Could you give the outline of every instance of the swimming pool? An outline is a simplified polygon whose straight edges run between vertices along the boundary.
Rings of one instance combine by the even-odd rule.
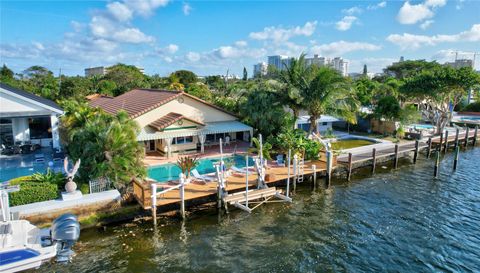
[[[157,166],[153,166],[148,168],[148,177],[149,177],[159,182],[166,182],[170,180],[178,180],[181,171],[179,167],[172,163]],[[200,159],[198,166],[194,169],[197,169],[200,174],[206,174],[216,172],[215,165],[220,161],[220,157],[215,158],[208,158]],[[224,161],[227,168],[234,166],[241,168],[246,167],[245,161],[245,157],[241,155],[236,155],[232,156],[224,157]],[[254,165],[253,159],[249,156],[249,167]]]
[[[410,124],[412,125],[407,126],[411,128],[422,129],[434,129],[435,127],[435,126],[428,124]]]

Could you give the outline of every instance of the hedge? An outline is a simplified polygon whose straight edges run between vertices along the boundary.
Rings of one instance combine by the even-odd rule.
[[[20,191],[10,193],[9,200],[10,206],[16,206],[21,205],[38,202],[46,201],[56,199],[58,196],[58,190],[57,185],[48,183],[25,182],[21,182],[17,184],[20,185]]]
[[[465,106],[462,110],[462,111],[467,112],[480,112],[480,102],[473,102],[475,103],[471,103]]]

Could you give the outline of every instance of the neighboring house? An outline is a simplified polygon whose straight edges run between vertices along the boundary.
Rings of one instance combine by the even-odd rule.
[[[44,147],[60,148],[60,142],[58,128],[58,117],[63,114],[63,110],[53,101],[40,97],[29,92],[18,89],[2,83],[0,83],[0,143],[3,145],[10,145],[18,143],[25,143],[38,144]]]
[[[131,119],[135,120],[141,129],[137,137],[138,141],[144,143],[146,151],[158,151],[168,155],[173,152],[182,152],[195,151],[199,149],[203,152],[205,145],[218,144],[220,139],[224,140],[228,137],[231,141],[250,141],[254,129],[239,121],[237,116],[198,98],[181,91],[173,91],[146,89],[135,89],[116,97],[101,96],[91,97],[90,106],[101,108],[108,113],[115,114],[122,110],[126,111]]]
[[[320,118],[316,120],[318,132],[324,132],[332,129],[332,123],[341,121],[343,121],[339,119],[331,116],[326,115],[322,115],[321,118]],[[308,132],[310,128],[310,116],[306,115],[302,115],[304,116],[299,116],[299,117],[296,122],[297,128],[302,129]]]

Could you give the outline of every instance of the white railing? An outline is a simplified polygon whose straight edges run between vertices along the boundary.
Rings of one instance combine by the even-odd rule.
[[[180,211],[183,219],[184,217],[185,219],[185,204],[184,189],[186,184],[188,184],[189,183],[184,180],[186,180],[184,174],[180,174],[179,180],[180,184],[161,191],[157,193],[157,183],[152,183],[151,186],[152,212],[154,219],[154,223],[156,226],[156,212],[157,198],[158,196],[174,190],[179,189],[179,194],[181,205]]]

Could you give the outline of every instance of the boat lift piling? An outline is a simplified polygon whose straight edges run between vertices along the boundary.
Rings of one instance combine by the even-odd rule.
[[[415,142],[415,148],[413,162],[415,165],[417,160],[419,149],[419,142],[417,139]]]
[[[290,192],[290,176],[291,160],[291,150],[290,148],[288,152],[287,163],[288,161],[287,167],[288,165],[287,172],[287,179],[286,192],[286,196],[288,199]]]
[[[473,146],[475,146],[477,142],[478,127],[478,125],[476,125],[475,128],[473,140]]]
[[[448,149],[449,142],[448,138],[449,132],[447,129],[445,132],[445,140],[444,149],[444,153],[446,153]]]
[[[439,167],[440,163],[440,149],[437,149],[436,154],[436,159],[434,169],[434,177],[437,178],[438,178]]]
[[[431,154],[432,144],[432,140],[431,136],[428,140],[427,156],[427,158],[430,158]]]
[[[312,178],[313,188],[316,189],[316,182],[317,184],[316,179],[317,181],[316,175],[317,177],[316,170],[316,165],[312,165]],[[328,164],[327,167],[328,169]],[[328,178],[328,173],[327,176]]]
[[[372,151],[372,169],[371,171],[373,175],[375,173],[376,165],[376,148],[373,148]]]
[[[455,149],[455,154],[453,166],[453,168],[454,172],[457,168],[457,166],[459,158],[459,152],[460,148],[458,145]]]
[[[464,147],[466,148],[468,145],[469,132],[469,128],[467,125],[466,129],[465,138]]]
[[[152,206],[151,204],[152,211],[153,221],[155,228],[157,225],[157,216],[156,212],[157,196],[156,194],[157,190],[157,185],[156,183],[152,183],[151,186],[151,193],[152,191],[151,197]]]
[[[459,132],[460,130],[457,126],[456,130],[455,141],[455,148],[458,147],[459,143]]]

